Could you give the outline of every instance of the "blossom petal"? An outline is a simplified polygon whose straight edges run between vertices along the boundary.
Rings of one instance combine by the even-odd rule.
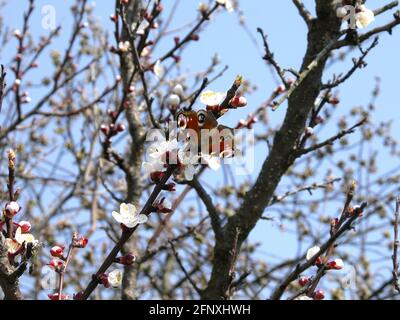
[[[137,223],[140,224],[146,223],[148,221],[148,217],[146,215],[142,214],[140,214],[137,218]]]

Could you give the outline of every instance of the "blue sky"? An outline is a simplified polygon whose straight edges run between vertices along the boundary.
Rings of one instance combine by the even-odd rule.
[[[270,0],[248,0],[239,2],[251,37],[238,24],[238,15],[234,13],[221,12],[212,19],[200,36],[200,41],[192,44],[186,49],[182,58],[182,68],[197,72],[208,66],[213,55],[217,54],[222,62],[221,68],[225,65],[230,66],[225,74],[209,88],[221,92],[228,88],[237,74],[242,74],[245,78],[258,87],[257,91],[248,98],[249,103],[247,109],[226,115],[221,122],[227,125],[235,125],[239,119],[246,116],[248,112],[256,109],[260,103],[267,99],[277,83],[262,58],[263,47],[255,28],[261,27],[269,37],[269,43],[277,59],[283,67],[300,68],[306,45],[306,28],[291,0],[274,1]],[[380,38],[380,45],[370,53],[367,59],[368,67],[359,71],[340,89],[341,107],[345,110],[356,105],[366,105],[370,100],[370,94],[375,84],[375,76],[382,77],[382,91],[377,103],[378,109],[374,114],[374,120],[394,120],[394,128],[398,133],[399,125],[398,99],[400,66],[397,59],[400,55],[400,30],[395,30],[392,37],[384,33]],[[283,235],[275,225],[261,222],[251,236],[254,240],[263,242],[260,253],[266,252],[283,256],[293,256],[297,249],[295,245],[296,239],[287,234]],[[73,1],[65,0],[37,0],[35,5],[38,9],[32,19],[32,33],[36,35],[49,33],[41,27],[41,8],[46,5],[53,5],[56,10],[56,23],[63,25],[61,36],[54,44],[60,51],[67,45],[71,20],[69,8]],[[191,22],[197,15],[198,0],[181,0],[171,28],[176,28]],[[3,12],[5,24],[11,28],[21,28],[22,14],[27,8],[27,1],[9,1]],[[114,1],[97,1],[95,11],[103,23],[111,32],[112,24],[108,17],[113,11]],[[16,40],[12,39],[2,52],[1,60],[8,61],[15,51]],[[352,65],[350,60],[331,67],[330,72],[344,72]],[[285,112],[285,107],[283,106],[270,115],[273,123],[278,124]],[[256,168],[260,167],[266,155],[266,150],[258,149],[256,156]],[[387,13],[375,21],[368,29],[384,23],[393,16]],[[158,50],[162,53],[173,45],[172,37],[164,41]],[[36,74],[47,74],[50,70],[44,59]],[[382,5],[383,1],[369,0],[368,5],[373,9]],[[216,185],[221,185],[222,174],[218,175],[209,176]],[[168,12],[175,1],[163,1],[165,7]],[[313,11],[314,0],[303,0],[306,5]],[[383,158],[383,166],[389,167],[393,164]],[[272,245],[279,239],[280,246]],[[333,132],[323,133],[330,136]],[[255,44],[251,38],[256,39]],[[354,56],[359,55],[355,51]]]

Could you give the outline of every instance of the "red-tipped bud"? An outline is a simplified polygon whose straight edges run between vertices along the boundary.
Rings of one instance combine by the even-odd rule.
[[[73,240],[73,247],[78,248],[85,248],[88,243],[88,239],[87,238],[83,236],[79,236],[75,234]]]
[[[57,272],[59,272],[63,271],[64,266],[64,262],[60,260],[56,259],[52,259],[47,265],[53,269]]]
[[[333,105],[337,105],[341,102],[340,101],[338,97],[333,97],[329,99],[328,102],[329,103]]]
[[[55,294],[48,294],[49,299],[52,300],[67,300],[69,299],[69,295],[65,294],[61,294],[61,298],[59,298],[59,294],[57,293],[53,293]]]
[[[27,233],[31,230],[31,226],[30,222],[26,221],[22,221],[18,223],[18,225],[21,229],[22,234],[23,233]]]
[[[194,34],[190,36],[190,39],[193,41],[199,41],[200,37],[198,36],[200,35]]]
[[[301,287],[303,287],[307,285],[310,281],[310,278],[308,277],[303,276],[299,278],[298,282]]]
[[[161,180],[165,175],[165,173],[164,172],[156,171],[157,172],[152,172],[150,175],[151,180],[155,183],[159,183]]]
[[[117,132],[121,132],[125,131],[126,127],[125,129],[125,125],[124,125],[120,123],[120,124],[117,125],[116,130]]]
[[[235,96],[230,102],[230,104],[231,106],[236,108],[239,107],[243,107],[247,105],[247,99],[245,97],[239,96]]]
[[[325,297],[324,291],[320,290],[316,290],[313,296],[313,298],[316,300],[323,300]]]
[[[275,94],[280,94],[286,92],[286,88],[284,84],[282,84],[278,86],[274,91]]]
[[[109,126],[105,124],[103,124],[100,126],[100,130],[106,135],[108,135],[109,131]]]
[[[50,252],[51,256],[59,258],[62,258],[64,253],[64,246],[53,246],[50,250]]]
[[[104,285],[103,286],[106,288],[109,288],[110,286],[108,279],[108,275],[104,273],[100,275],[99,278],[100,283]]]
[[[8,202],[5,207],[4,214],[6,217],[10,219],[14,217],[20,210],[21,209],[19,205],[16,201],[10,201],[12,202]]]
[[[344,268],[344,264],[342,260],[340,259],[335,259],[335,260],[328,262],[327,266],[329,269],[340,270]]]
[[[165,185],[164,185],[162,189],[167,191],[172,192],[176,191],[176,184],[174,183],[169,183]]]
[[[136,259],[135,255],[129,253],[125,255],[120,257],[116,258],[116,262],[121,264],[124,265],[132,265],[136,260]]]
[[[83,291],[81,291],[75,294],[73,294],[73,300],[79,300],[81,299],[83,295]]]

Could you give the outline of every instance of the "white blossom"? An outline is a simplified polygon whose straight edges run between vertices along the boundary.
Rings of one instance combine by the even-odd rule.
[[[178,106],[180,103],[180,97],[176,94],[171,94],[167,99],[167,104],[174,107]]]
[[[234,10],[233,4],[231,0],[217,0],[217,3],[221,5],[224,5],[227,11],[229,12],[233,12]]]
[[[343,19],[346,15],[347,17],[348,12],[346,8],[344,7],[339,7],[338,9],[337,7],[336,13],[337,17],[341,19]]]
[[[313,298],[309,297],[306,295],[302,295],[294,299],[297,300],[314,300]]]
[[[308,250],[306,256],[306,258],[308,261],[312,259],[316,254],[320,251],[320,247],[316,246],[314,246],[309,249]]]
[[[184,93],[183,86],[180,84],[176,84],[172,91],[172,92],[180,97],[183,97]]]
[[[165,162],[163,158],[164,158],[165,154],[168,152],[176,151],[178,148],[178,141],[175,139],[171,140],[166,140],[159,142],[153,143],[149,148],[149,157],[154,160],[162,163]]]
[[[123,203],[120,206],[120,212],[112,211],[112,215],[117,222],[122,224],[129,228],[133,228],[139,224],[141,224],[146,223],[148,219],[146,215],[140,214],[137,212],[136,208],[133,204],[129,204]]]
[[[139,24],[138,28],[136,23],[132,24],[132,29],[135,30],[137,26],[136,34],[138,35],[142,35],[144,34],[146,29],[150,26],[150,23],[145,19]]]
[[[157,61],[153,67],[153,71],[157,78],[158,77],[159,79],[162,78],[165,72],[165,70],[163,66],[162,65],[160,60],[157,60]]]
[[[362,11],[356,13],[356,24],[357,28],[361,29],[366,27],[370,24],[375,20],[375,17],[373,11],[365,7],[365,5],[362,5],[357,8]]]
[[[226,93],[220,92],[215,92],[208,90],[206,91],[204,91],[200,96],[200,101],[204,104],[208,106],[217,106],[221,104],[224,100],[226,96]]]
[[[120,270],[116,269],[109,273],[107,277],[108,282],[112,287],[116,288],[120,286],[122,279],[122,273]]]
[[[130,42],[128,41],[122,41],[124,42],[120,41],[118,45],[118,49],[122,52],[128,52],[130,49]]]
[[[24,242],[26,244],[30,243],[35,244],[39,241],[35,240],[35,239],[33,235],[29,233],[22,233],[22,231],[21,227],[18,227],[15,233],[15,239],[21,246]]]
[[[221,165],[220,157],[216,155],[210,154],[212,155],[208,154],[201,153],[201,156],[211,169],[216,171],[220,169]]]

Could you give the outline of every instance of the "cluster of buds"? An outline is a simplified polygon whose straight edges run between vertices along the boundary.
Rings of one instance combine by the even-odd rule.
[[[115,124],[116,121],[119,114],[117,111],[112,111],[111,109],[107,109],[107,114],[110,118],[111,122],[110,124],[102,124],[100,127],[101,132],[105,135],[108,139],[126,130],[126,129],[125,125],[121,123]],[[128,90],[134,90],[134,88],[128,88]]]
[[[47,265],[51,268],[56,272],[58,273],[62,273],[64,270],[64,265],[65,267],[64,261],[63,261],[59,259],[52,259]]]
[[[21,103],[30,103],[32,99],[31,98],[29,95],[30,94],[26,91],[22,93],[21,96]]]
[[[319,267],[323,264],[323,260],[319,255],[316,259],[316,255],[320,252],[320,247],[316,246],[314,246],[307,251],[306,258],[309,261],[315,259],[314,264]],[[337,259],[327,262],[325,266],[327,270],[340,270],[344,268],[344,263],[342,259]],[[332,223],[336,223],[338,222],[334,222]]]
[[[249,115],[248,119],[246,120],[241,119],[235,128],[238,129],[246,128],[248,129],[252,129],[254,124],[258,121],[258,118],[254,115]]]
[[[136,256],[130,253],[126,254],[126,255],[115,258],[114,262],[117,263],[124,265],[132,265],[136,260]]]
[[[347,214],[350,216],[358,215],[356,216],[361,217],[363,216],[363,210],[362,206],[358,205],[350,207],[349,207],[347,211]]]
[[[164,214],[168,214],[172,212],[171,205],[166,201],[165,197],[162,197],[162,198],[155,202],[152,206],[152,212],[162,213]]]
[[[77,248],[85,248],[87,246],[88,242],[88,238],[81,236],[74,232],[72,242],[72,247]]]
[[[336,12],[337,17],[341,19],[350,23],[350,27],[357,28],[361,29],[366,27],[370,24],[375,20],[375,15],[373,11],[369,9],[363,4],[356,4],[354,8],[354,1],[350,0],[342,0],[337,9]]]

